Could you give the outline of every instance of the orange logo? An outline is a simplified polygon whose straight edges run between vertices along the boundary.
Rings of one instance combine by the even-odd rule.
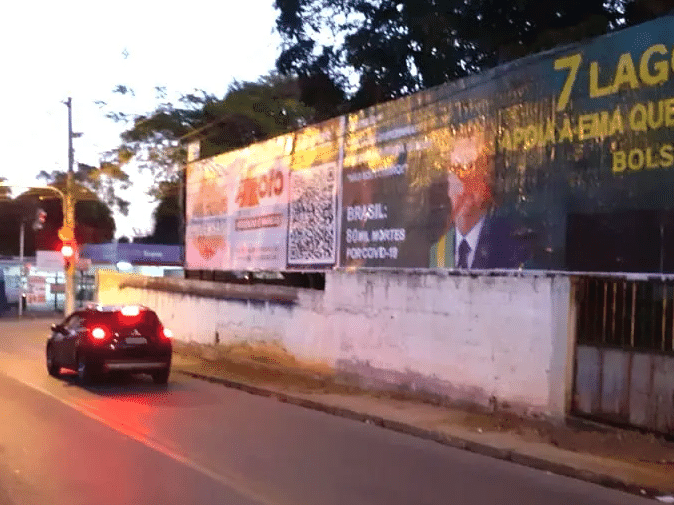
[[[212,258],[220,248],[224,247],[224,238],[221,236],[199,236],[192,240],[197,249],[201,257],[207,260]]]
[[[267,173],[257,177],[248,177],[240,180],[236,201],[240,208],[249,207],[254,207],[260,204],[260,199],[268,197],[277,196],[282,194],[284,187],[284,181],[283,172],[273,169]]]

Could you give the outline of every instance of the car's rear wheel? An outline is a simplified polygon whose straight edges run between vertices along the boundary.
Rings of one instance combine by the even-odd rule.
[[[154,371],[151,375],[154,383],[163,385],[167,384],[170,372],[170,368],[168,367],[159,371]]]
[[[93,366],[88,358],[84,355],[79,355],[77,362],[77,370],[79,381],[83,384],[89,384],[94,381],[95,375],[95,371]]]
[[[61,368],[55,357],[55,352],[53,346],[49,345],[46,351],[46,360],[47,370],[50,375],[57,378],[60,374],[60,370]]]

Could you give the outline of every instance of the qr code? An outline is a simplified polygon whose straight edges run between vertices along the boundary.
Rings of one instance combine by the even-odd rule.
[[[336,163],[329,163],[305,170],[291,172],[290,189],[290,202],[288,248],[288,264],[304,265],[315,264],[331,264],[335,262],[336,252],[336,222],[337,218],[336,191]]]

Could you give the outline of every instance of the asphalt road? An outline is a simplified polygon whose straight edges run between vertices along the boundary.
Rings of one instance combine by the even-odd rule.
[[[609,504],[627,505],[653,502],[617,491],[474,454],[379,428],[174,374],[167,387],[156,386],[144,377],[108,381],[83,389],[72,376],[55,379],[46,374],[43,352],[49,320],[0,321],[0,505],[153,504],[262,504],[333,505],[383,504],[390,505],[453,504],[467,505],[510,504],[530,505]]]

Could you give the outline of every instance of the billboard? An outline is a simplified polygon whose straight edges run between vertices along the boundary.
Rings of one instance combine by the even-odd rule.
[[[415,256],[419,251],[417,239],[419,209],[414,199],[415,189],[412,177],[414,165],[425,150],[428,144],[420,134],[420,125],[414,123],[412,117],[412,100],[402,99],[376,108],[353,114],[347,117],[342,178],[342,219],[340,264],[348,267],[405,266],[415,266],[420,263]]]
[[[340,166],[341,142],[344,119],[338,118],[305,128],[296,134],[290,169],[290,192],[287,265],[291,269],[307,269],[331,267],[336,264],[338,236]]]
[[[285,135],[252,145],[236,153],[243,160],[239,170],[230,170],[229,174],[236,192],[232,195],[230,218],[231,226],[229,237],[231,256],[224,269],[239,270],[285,270],[288,214],[288,188],[290,155],[293,144],[293,135]]]
[[[193,162],[187,165],[186,202],[185,262],[186,268],[196,269],[223,270],[229,264],[230,252],[229,226],[230,222],[229,209],[234,188],[232,175],[236,167],[243,164],[243,160],[236,152],[223,154],[210,158]]]
[[[342,120],[338,118],[306,128],[297,133],[276,137],[244,148],[187,164],[186,227],[186,269],[278,271],[288,269],[319,269],[332,268],[336,262],[337,251],[339,204],[338,192],[340,175],[339,167]]]
[[[229,212],[188,219],[188,235],[222,248],[222,257],[206,260],[188,246],[188,268],[257,268],[270,269],[361,268],[532,269],[585,271],[674,272],[674,137],[674,16],[665,17],[586,42],[562,47],[298,131],[225,156],[192,163],[188,180],[188,207],[212,194],[237,192],[240,174],[284,174],[287,193],[275,195],[266,208],[252,211],[229,200]],[[218,182],[203,182],[207,166],[217,164]],[[208,184],[223,185],[213,192]],[[285,151],[273,142],[285,143]]]
[[[577,44],[537,55],[348,116],[345,147],[340,265],[352,267],[575,270],[580,271],[674,271],[674,175],[674,145],[670,128],[674,125],[674,86],[671,79],[673,70],[674,22],[671,15],[582,44]]]
[[[522,267],[529,255],[527,240],[517,226],[496,215],[497,134],[498,128],[493,100],[499,83],[489,78],[462,90],[461,82],[453,85],[455,89],[435,89],[351,116],[349,120],[343,172],[343,223],[341,264],[347,267],[442,268],[510,269]]]

